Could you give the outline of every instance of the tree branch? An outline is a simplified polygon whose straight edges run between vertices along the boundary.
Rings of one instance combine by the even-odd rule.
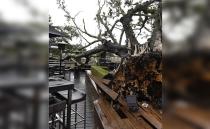
[[[108,27],[107,20],[105,23],[103,20],[100,15],[101,15],[101,12],[105,4],[105,0],[102,6],[101,5],[100,3],[102,2],[99,0],[98,1],[98,5],[99,7],[98,12],[96,16],[101,23],[105,28],[110,37],[114,43],[117,43],[117,41],[112,33],[112,30]]]
[[[110,28],[111,33],[115,27],[115,26],[119,21],[120,23],[120,20],[116,20],[111,29]]]
[[[148,17],[146,16],[141,26],[140,31],[141,33],[142,27],[143,29],[148,19]]]
[[[101,41],[102,40],[96,40],[92,42],[91,42],[87,45],[79,49],[80,50],[82,50],[88,47],[93,44]]]
[[[152,18],[156,17],[154,15],[142,14],[135,14],[132,16],[143,16]]]
[[[136,37],[135,36],[134,31],[131,25],[130,24],[132,20],[132,17],[138,12],[140,13],[141,11],[146,12],[148,8],[148,6],[155,2],[155,0],[149,0],[151,1],[147,1],[142,4],[138,4],[133,8],[129,10],[128,9],[127,15],[126,13],[123,17],[122,16],[120,20],[123,25],[123,27],[125,31],[126,37],[131,41],[129,41],[131,44],[131,49],[133,50],[135,45],[138,44],[139,44],[139,43]]]
[[[84,29],[83,33],[84,33],[89,36],[93,38],[100,39],[100,37],[96,36],[93,35],[87,32],[84,19],[83,20],[83,25]]]
[[[121,46],[117,44],[114,44],[109,41],[103,41],[105,42],[101,45],[91,50],[87,51],[84,52],[80,54],[75,56],[71,55],[65,57],[64,60],[67,60],[71,58],[75,58],[77,59],[83,57],[88,57],[94,54],[105,51],[106,52],[114,53],[115,54],[121,57],[123,57],[127,56],[127,54],[128,48],[124,46]]]
[[[97,16],[99,20],[105,28],[106,28],[107,32],[114,43],[117,43],[117,41],[114,37],[111,31],[106,23],[105,24],[100,15],[101,14],[97,14]]]
[[[123,29],[120,36],[119,44],[120,46],[122,42],[122,38],[124,34],[124,29]]]

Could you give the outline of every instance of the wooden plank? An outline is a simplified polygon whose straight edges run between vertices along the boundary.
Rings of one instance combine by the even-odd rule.
[[[98,79],[92,75],[90,75],[90,78],[96,83],[99,88],[103,91],[114,100],[116,100],[118,98],[118,94],[105,85]]]
[[[186,106],[179,106],[179,104],[175,103],[173,105],[174,112],[175,110],[174,115],[175,115],[180,118],[181,118],[186,121],[193,124],[194,125],[196,125],[202,128],[206,129],[210,127],[210,121],[209,123],[210,117],[210,111],[207,109],[201,108],[191,104],[186,104]]]
[[[195,129],[198,128],[194,126],[190,123],[186,122],[185,123],[182,119],[178,118],[172,114],[171,113],[167,113],[167,118],[165,118],[163,119],[164,127],[162,128],[167,129],[181,129],[179,128],[186,129]]]
[[[99,95],[99,93],[96,83],[91,79],[90,74],[91,76],[90,70],[87,70],[87,74],[89,79],[91,83],[98,95]]]
[[[144,119],[140,117],[135,117],[137,116],[133,115],[137,113],[133,113],[129,111],[127,106],[125,107],[126,106],[121,106],[121,109],[125,114],[128,118],[130,124],[131,122],[131,125],[130,126],[135,129],[137,126],[139,128],[143,126],[143,128],[149,129],[153,129],[153,127],[148,124]]]
[[[134,113],[130,113],[128,110],[127,104],[123,98],[121,97],[120,97],[116,100],[121,104],[121,108],[124,113],[128,116],[129,119],[124,119],[117,122],[124,121],[121,125],[123,125],[123,123],[128,123],[126,124],[132,123],[130,126],[129,124],[130,128],[128,129],[132,129],[134,124],[137,127],[142,125],[148,129],[153,127],[150,126],[150,125],[141,118],[142,116],[145,119],[152,125],[158,129],[162,129],[162,125],[161,118],[160,114],[159,114],[150,106],[147,108],[140,107],[140,110],[138,112]],[[100,87],[100,89],[105,87],[109,88],[103,84],[102,81],[98,81],[101,80],[96,78],[96,77],[90,75],[91,79],[93,79],[96,84]],[[109,91],[110,89],[112,93],[112,91],[110,88]],[[100,83],[99,85],[97,84]],[[108,102],[107,104],[109,105]]]
[[[141,115],[143,117],[151,124],[156,128],[158,129],[162,129],[162,127],[161,116],[156,113],[155,110],[151,109],[153,108],[149,106],[148,108],[139,107],[139,111],[134,113],[131,113],[137,118],[135,119],[139,119]],[[126,103],[124,99],[120,97],[119,99],[118,97],[118,101],[124,106],[122,107],[126,107],[127,109],[123,110],[125,111],[129,109],[128,108]]]
[[[145,121],[144,123],[142,118],[141,120],[135,118],[131,113],[127,111],[125,112],[127,117],[127,118],[122,119],[116,112],[112,107],[105,99],[101,98],[95,101],[94,102],[95,108],[98,114],[100,120],[102,124],[104,129],[152,129],[152,127],[148,124]]]
[[[146,119],[155,127],[158,129],[162,129],[162,122],[158,119],[156,119],[158,118],[154,116],[156,115],[152,115],[154,114],[149,111],[142,108],[141,108],[138,110],[142,113],[139,113]]]
[[[105,79],[101,79],[101,82],[105,84],[105,85],[109,85],[111,81],[112,80]]]
[[[94,100],[95,109],[98,115],[102,125],[104,129],[118,129],[118,128],[114,126],[117,126],[118,123],[115,124],[117,125],[111,124],[110,117],[111,117],[108,112],[107,114],[105,110],[103,110],[103,103],[99,101],[101,100],[96,100],[95,102]],[[107,110],[111,111],[112,110],[107,109]]]

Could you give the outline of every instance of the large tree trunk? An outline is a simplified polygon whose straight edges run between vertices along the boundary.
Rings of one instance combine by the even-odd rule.
[[[125,31],[126,37],[129,41],[127,41],[131,44],[130,48],[131,46],[131,53],[135,52],[134,51],[135,45],[138,44],[139,44],[137,39],[136,38],[133,30],[130,24],[130,23],[132,20],[132,16],[130,15],[126,15],[124,16],[120,19],[120,20],[122,24]]]
[[[129,41],[131,45],[131,54],[133,54],[134,53],[135,45],[140,45],[137,39],[131,26],[132,19],[133,15],[134,15],[139,12],[143,11],[143,12],[147,13],[148,9],[147,11],[149,5],[153,3],[156,0],[151,0],[151,1],[143,3],[144,4],[139,4],[137,5],[133,8],[129,10],[128,10],[127,14],[123,15],[123,16],[120,20],[121,24],[122,22],[123,28],[125,31],[126,37]]]
[[[150,39],[149,46],[151,51],[162,51],[162,24],[161,17],[162,19],[161,9],[161,5],[159,5],[158,10],[155,16],[155,21],[153,27],[154,28],[152,34],[151,41]]]
[[[113,53],[121,57],[123,57],[127,56],[128,50],[128,48],[124,46],[121,46],[117,44],[115,44],[109,41],[105,41],[103,44],[91,50],[87,51],[75,56],[71,56],[71,55],[64,58],[64,60],[67,60],[71,58],[75,58],[78,59],[84,57],[89,57],[94,54],[101,52],[108,52]]]

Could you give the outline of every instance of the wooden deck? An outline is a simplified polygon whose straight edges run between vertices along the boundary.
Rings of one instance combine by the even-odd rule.
[[[86,85],[90,85],[85,81],[86,79],[86,73],[84,72],[80,72],[76,73],[72,72],[67,72],[65,76],[67,80],[74,81],[75,83],[75,88],[77,88],[81,90],[82,91],[86,92],[86,87],[89,87]],[[93,103],[90,98],[91,98],[91,94],[88,94],[87,92],[86,100],[86,129],[94,129],[94,112],[93,114],[94,110]],[[84,102],[80,102],[82,103],[78,103],[78,112],[83,115],[84,113]],[[82,122],[80,123],[76,126],[77,127],[75,128],[77,129],[83,129],[84,127],[84,123]],[[75,117],[76,116],[72,115],[71,123],[74,123]],[[82,120],[81,119],[78,115],[78,120]],[[76,105],[72,105],[73,110],[75,106]],[[74,125],[73,127],[72,125],[72,129],[74,129],[75,127]]]
[[[121,106],[120,107],[120,112],[118,109],[117,112],[107,100],[103,93],[102,95],[99,95],[99,98],[95,97],[94,106],[94,107],[96,111],[97,118],[99,119],[98,123],[95,123],[98,128],[103,129],[101,128],[108,129],[162,129],[161,115],[157,112],[150,106],[146,108],[140,106],[140,107],[139,111],[134,113],[130,112],[125,101],[125,100],[120,97],[116,97],[119,98],[116,100],[115,93],[110,89],[108,89],[108,87],[104,85],[106,82],[105,83],[99,79],[96,78],[90,75],[92,73],[88,74],[90,80],[93,80],[92,85],[92,87],[96,87],[95,89],[99,88],[102,91],[113,100],[118,101]],[[96,86],[93,85],[98,85]],[[94,93],[93,91],[92,94]]]
[[[154,117],[150,116],[155,114],[153,114],[147,113],[151,111],[149,111],[142,108],[139,113],[133,114],[127,111],[129,110],[124,106],[120,108],[123,112],[126,117],[127,118],[122,118],[113,108],[104,98],[99,96],[97,88],[98,88],[92,79],[84,72],[80,72],[76,73],[72,72],[69,72],[65,75],[67,80],[74,81],[75,85],[75,88],[77,88],[85,92],[86,92],[87,96],[86,101],[86,112],[87,110],[86,117],[86,129],[94,129],[97,127],[100,129],[104,128],[107,129],[144,129],[142,128],[151,129],[155,129],[153,128],[161,129],[162,127],[163,126],[159,123],[160,119],[159,118],[157,119]],[[78,104],[78,112],[83,115],[84,113],[84,102],[82,102]],[[77,129],[83,129],[84,127],[84,123],[82,122],[76,126],[72,126],[72,129],[76,128]],[[72,116],[71,123],[74,123],[75,118],[73,114]],[[108,81],[105,80],[105,82],[101,82],[105,84]],[[73,110],[74,109],[74,105],[72,105]],[[118,99],[119,102],[122,99]],[[82,120],[79,118],[78,116],[78,120]],[[126,103],[122,101],[121,103]],[[127,109],[122,109],[124,107]],[[155,119],[151,119],[151,118],[155,118]],[[105,91],[107,90],[106,88]]]

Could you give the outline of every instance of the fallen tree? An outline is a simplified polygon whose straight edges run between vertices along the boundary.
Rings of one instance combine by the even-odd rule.
[[[76,55],[69,55],[64,58],[64,60],[67,60],[71,58],[75,58],[78,59],[84,57],[88,58],[92,55],[100,52],[108,52],[113,53],[121,57],[123,57],[127,56],[128,51],[127,53],[128,49],[129,50],[126,46],[121,46],[117,44],[114,44],[109,41],[104,40],[103,44],[91,50],[83,52],[83,53]]]
[[[122,63],[114,75],[114,78],[110,84],[110,88],[112,88],[116,93],[121,94],[124,98],[129,95],[136,95],[139,103],[146,102],[151,104],[155,107],[157,108],[161,108],[162,106],[162,53],[160,52],[152,52],[148,53],[145,53],[139,56],[132,56],[127,59],[123,60]]]
[[[153,49],[157,46],[162,46],[161,39],[161,20],[160,1],[158,0],[139,1],[131,0],[121,0],[123,1],[115,0],[98,0],[98,11],[95,18],[97,22],[98,34],[94,35],[89,32],[86,28],[85,20],[83,20],[83,29],[77,24],[76,19],[77,15],[73,17],[70,13],[65,4],[65,0],[58,0],[59,7],[65,12],[67,20],[76,29],[78,34],[84,39],[84,41],[89,44],[81,48],[82,49],[86,48],[93,44],[98,43],[103,44],[93,49],[78,55],[66,57],[65,59],[74,58],[87,57],[91,55],[102,51],[106,51],[117,54],[121,57],[125,55],[124,51],[126,47],[128,48],[127,53],[132,55],[138,53],[143,53],[141,47],[146,46],[143,44],[148,44],[144,51],[150,52],[158,49]],[[142,43],[140,39],[144,37],[148,38],[146,43]],[[125,42],[127,47],[121,46],[123,39],[125,39],[124,44]],[[92,41],[87,40],[86,35],[94,40]],[[120,35],[116,35],[115,33],[121,33]]]

